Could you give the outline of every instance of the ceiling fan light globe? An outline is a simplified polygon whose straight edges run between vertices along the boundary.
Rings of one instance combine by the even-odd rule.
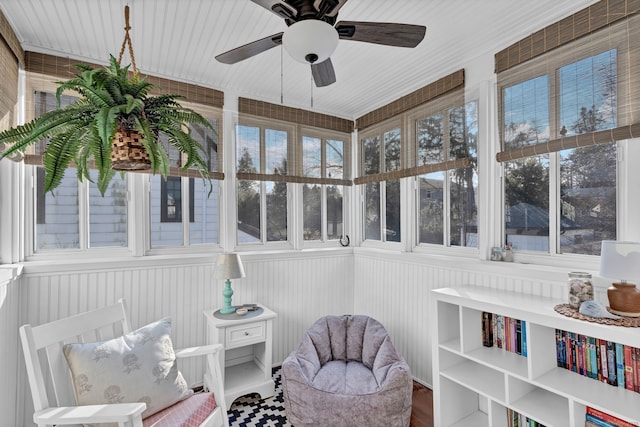
[[[283,45],[288,54],[294,59],[299,62],[307,64],[312,63],[320,63],[328,59],[335,50],[339,40],[338,34],[334,27],[323,21],[312,19],[308,19],[294,23],[284,32],[282,40]]]

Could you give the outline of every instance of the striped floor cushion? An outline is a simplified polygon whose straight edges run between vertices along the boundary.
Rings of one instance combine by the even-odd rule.
[[[197,427],[215,410],[216,406],[215,398],[213,393],[198,393],[163,410],[143,420],[143,427]]]

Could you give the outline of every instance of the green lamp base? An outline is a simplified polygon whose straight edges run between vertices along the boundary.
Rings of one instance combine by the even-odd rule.
[[[236,312],[236,308],[231,305],[233,291],[231,287],[231,283],[230,279],[226,279],[225,286],[223,290],[224,303],[223,308],[219,309],[221,314],[231,314]]]

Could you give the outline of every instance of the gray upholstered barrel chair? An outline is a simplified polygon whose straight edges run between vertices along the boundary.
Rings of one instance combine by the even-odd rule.
[[[410,423],[413,383],[409,367],[394,347],[384,326],[373,318],[361,315],[324,316],[313,324],[305,334],[298,348],[285,359],[282,366],[282,386],[287,419],[296,427],[309,426],[337,426],[341,427],[356,426],[407,427]]]

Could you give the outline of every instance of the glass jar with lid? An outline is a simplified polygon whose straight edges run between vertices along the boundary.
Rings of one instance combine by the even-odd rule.
[[[592,277],[590,273],[582,272],[569,272],[568,286],[569,288],[569,305],[578,310],[582,302],[594,299],[593,285],[591,279]]]

